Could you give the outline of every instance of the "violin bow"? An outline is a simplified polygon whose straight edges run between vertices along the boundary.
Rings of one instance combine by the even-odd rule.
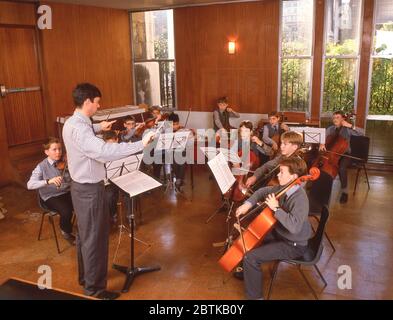
[[[191,110],[191,106],[189,109],[189,110],[186,120],[184,127],[186,128],[188,123],[189,118]]]

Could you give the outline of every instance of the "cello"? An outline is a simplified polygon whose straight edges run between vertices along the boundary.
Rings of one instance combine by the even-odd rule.
[[[244,172],[237,175],[235,175],[236,181],[233,186],[232,189],[231,200],[235,201],[236,202],[240,202],[244,200],[246,198],[247,194],[243,192],[244,188],[244,185],[248,176],[248,172],[250,172],[254,171],[259,167],[260,163],[260,161],[257,155],[251,150],[249,152],[250,155],[249,162],[247,165],[250,169],[250,171],[244,169]],[[238,153],[238,157],[242,158],[242,151],[241,149]],[[238,168],[234,167],[234,171]],[[238,169],[239,171],[242,169]]]
[[[261,243],[266,235],[272,228],[276,222],[273,211],[264,203],[261,203],[254,209],[250,211],[247,215],[248,216],[257,212],[260,211],[256,218],[250,223],[245,231],[240,231],[240,236],[218,261],[221,267],[228,272],[231,272],[242,260],[245,254],[250,250],[254,248]],[[301,184],[307,181],[313,181],[319,178],[320,172],[318,168],[313,167],[309,170],[309,174],[300,177],[282,187],[275,195],[277,199],[284,195],[292,186]],[[242,220],[247,217],[245,215]],[[238,221],[240,223],[239,218]]]

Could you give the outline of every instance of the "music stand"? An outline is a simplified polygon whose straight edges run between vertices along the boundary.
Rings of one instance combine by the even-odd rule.
[[[227,161],[227,159],[222,152],[219,152],[217,156],[207,162],[219,186],[221,192],[223,196],[223,202],[222,206],[215,211],[206,221],[208,224],[212,218],[217,214],[222,211],[223,208],[227,207],[228,209],[226,217],[227,231],[227,237],[225,241],[220,243],[213,243],[214,247],[224,246],[224,252],[228,249],[232,242],[232,238],[229,225],[234,204],[229,198],[224,196],[232,187],[236,180],[229,167]]]
[[[177,151],[184,151],[189,140],[189,137],[191,133],[190,131],[180,131],[178,132],[168,132],[160,134],[156,146],[156,150],[160,151],[169,152],[173,153]],[[169,182],[166,187],[164,194],[170,190],[174,190],[176,194],[179,194],[187,200],[188,200],[186,196],[179,190],[177,188],[173,180],[172,173],[170,173],[170,177]]]
[[[124,173],[128,173],[139,169],[142,161],[143,153],[134,155],[118,160],[108,162],[105,164],[106,172],[106,177],[105,184],[106,186],[110,184],[109,180],[120,176]],[[125,230],[130,236],[131,232],[130,230],[123,222],[123,215],[120,211],[120,224],[118,225],[119,231],[119,236],[113,260],[113,263],[115,263],[120,246],[123,233]],[[133,238],[137,241],[149,247],[152,245],[136,237]],[[141,209],[139,206],[140,216],[141,214]]]
[[[112,267],[126,275],[126,279],[123,287],[122,292],[128,292],[131,285],[135,277],[148,272],[157,271],[161,269],[159,266],[149,267],[135,267],[135,253],[134,242],[135,224],[134,201],[135,197],[151,190],[161,186],[159,182],[138,170],[135,170],[109,180],[114,184],[124,193],[127,199],[127,209],[129,220],[129,224],[131,232],[130,243],[130,266],[121,266],[114,263]],[[124,172],[124,163],[122,172]]]
[[[295,127],[291,126],[289,131],[294,131],[298,133],[302,134],[304,143],[317,144],[325,144],[326,136],[326,130],[325,128],[305,127]]]

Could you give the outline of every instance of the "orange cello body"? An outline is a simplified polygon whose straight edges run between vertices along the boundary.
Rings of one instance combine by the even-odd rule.
[[[333,179],[337,176],[339,168],[339,162],[341,158],[341,155],[347,151],[349,144],[345,139],[340,136],[337,137],[329,136],[326,139],[326,145],[329,152],[324,154],[319,155],[313,163],[312,166],[318,167],[320,170],[325,172],[330,175]]]
[[[277,221],[274,217],[274,213],[269,207],[265,207],[258,215],[248,226],[246,230],[237,239],[221,258],[219,262],[222,268],[228,272],[232,271],[242,260],[245,254],[250,250],[258,246]],[[276,198],[278,198],[286,193],[293,185],[300,184],[309,180],[313,181],[319,178],[320,172],[318,168],[312,167],[308,175],[300,177],[287,186],[282,190],[276,194]]]
[[[272,228],[276,222],[276,220],[273,215],[273,212],[270,208],[266,207],[249,225],[246,231],[243,232],[244,245],[247,251],[251,250],[260,244],[263,240],[266,235]],[[243,242],[240,236],[234,243],[228,251],[223,255],[219,261],[219,263],[225,271],[230,272],[241,262],[244,256]]]

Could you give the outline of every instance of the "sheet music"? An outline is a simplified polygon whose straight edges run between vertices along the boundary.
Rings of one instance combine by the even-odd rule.
[[[227,162],[236,163],[242,163],[242,162],[239,156],[234,152],[230,150],[225,148],[207,147],[200,147],[200,149],[206,156],[209,160],[213,159],[218,153],[222,153]]]
[[[229,167],[226,159],[224,155],[220,152],[218,155],[211,160],[208,161],[208,164],[219,186],[222,193],[223,194],[224,194],[229,190],[236,180],[231,171]]]
[[[189,131],[179,131],[174,134],[173,139],[172,149],[177,149],[181,150],[185,149],[190,135],[192,133]]]
[[[304,142],[306,143],[325,144],[326,138],[326,130],[325,128],[307,127],[294,127],[290,126],[290,131],[294,131],[304,135]]]
[[[110,181],[116,185],[125,192],[131,197],[133,197],[143,193],[161,186],[162,184],[157,181],[151,177],[137,170],[112,179]]]
[[[155,149],[158,150],[168,150],[171,148],[173,141],[174,133],[172,132],[168,132],[170,133],[161,133],[158,139],[157,144]]]
[[[143,154],[138,154],[136,155],[132,155],[128,157],[113,161],[107,162],[105,165],[107,178],[105,182],[106,185],[109,184],[108,180],[113,179],[120,176],[120,174],[124,174],[128,172],[133,172],[131,171],[139,170],[139,168],[141,164],[143,156]]]

